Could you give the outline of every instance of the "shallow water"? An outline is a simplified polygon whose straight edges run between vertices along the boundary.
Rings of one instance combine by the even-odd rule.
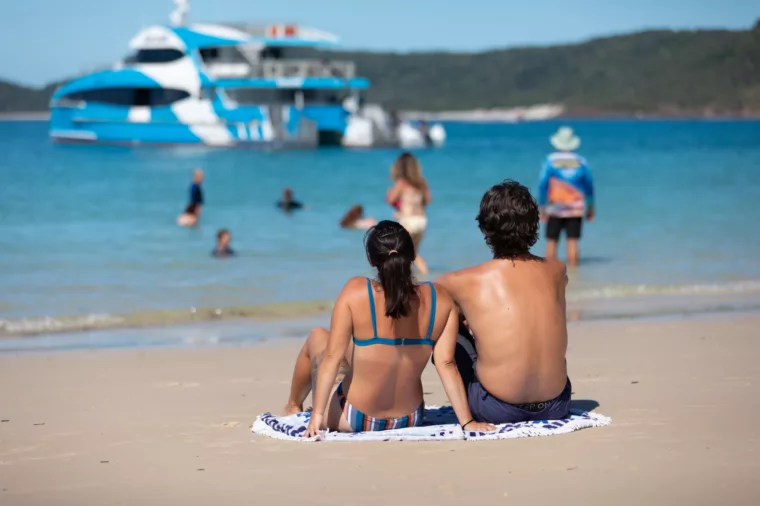
[[[191,308],[255,307],[265,304],[332,300],[349,276],[371,274],[364,258],[361,233],[339,230],[337,222],[350,205],[361,202],[370,216],[389,218],[392,210],[382,202],[396,150],[349,151],[334,149],[286,152],[206,149],[201,147],[145,148],[52,145],[48,140],[46,123],[0,123],[0,303],[0,325],[30,326],[79,318],[105,319],[114,314],[128,327],[163,309],[170,314],[190,314]],[[757,296],[760,291],[760,208],[760,121],[588,121],[571,123],[583,138],[582,153],[589,159],[596,180],[598,219],[584,229],[582,266],[570,276],[569,301],[586,304],[640,296],[680,296],[697,293]],[[547,139],[559,124],[550,122],[509,125],[450,124],[447,147],[418,153],[433,191],[429,231],[420,250],[436,274],[489,258],[474,221],[480,196],[489,185],[511,177],[535,188],[542,158],[549,148]],[[185,204],[191,170],[198,165],[206,169],[206,204],[200,228],[189,230],[176,227],[174,220]],[[219,227],[230,228],[239,257],[222,261],[209,257]],[[284,186],[290,186],[309,209],[288,217],[273,207]],[[543,239],[534,251],[543,251]]]

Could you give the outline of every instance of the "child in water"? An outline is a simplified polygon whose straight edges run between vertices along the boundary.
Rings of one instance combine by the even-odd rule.
[[[231,240],[231,236],[230,232],[226,229],[220,229],[217,234],[217,241],[215,249],[212,251],[212,255],[216,257],[225,257],[234,256],[235,252],[230,246]]]

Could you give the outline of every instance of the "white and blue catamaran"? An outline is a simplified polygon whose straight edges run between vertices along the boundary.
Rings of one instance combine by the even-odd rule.
[[[186,24],[187,0],[176,0],[170,26],[153,26],[140,31],[129,44],[133,54],[107,70],[86,75],[60,86],[51,99],[50,135],[55,141],[127,144],[202,144],[212,146],[312,147],[323,145],[340,145],[350,147],[398,146],[407,148],[443,144],[447,135],[441,125],[413,124],[388,115],[380,107],[363,104],[362,93],[370,84],[367,79],[356,76],[353,62],[328,60],[315,50],[335,47],[339,41],[335,36],[316,29],[287,24],[262,26],[206,24]]]

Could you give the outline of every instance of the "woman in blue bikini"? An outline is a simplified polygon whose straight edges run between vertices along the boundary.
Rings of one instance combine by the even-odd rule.
[[[317,436],[324,429],[352,432],[388,430],[423,425],[424,406],[421,376],[438,341],[447,339],[456,341],[458,328],[458,311],[446,290],[429,283],[417,285],[412,276],[412,264],[415,258],[414,246],[410,235],[399,223],[383,220],[366,234],[365,246],[369,263],[377,269],[378,281],[357,277],[347,282],[334,306],[330,330],[314,329],[301,350],[295,366],[286,413],[303,412],[303,403],[313,387],[313,412],[305,437]],[[460,422],[471,430],[494,430],[492,425],[472,421],[461,377],[453,361],[436,366]],[[348,364],[349,370],[335,391],[333,389],[341,364]]]

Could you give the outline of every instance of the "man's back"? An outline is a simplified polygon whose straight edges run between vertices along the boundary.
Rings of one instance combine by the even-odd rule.
[[[439,280],[449,291],[462,310],[474,335],[478,356],[476,376],[487,391],[500,400],[511,403],[541,402],[556,397],[566,385],[567,377],[565,358],[567,339],[565,303],[566,270],[563,262],[533,257],[526,260],[514,260],[498,259],[446,275]]]

